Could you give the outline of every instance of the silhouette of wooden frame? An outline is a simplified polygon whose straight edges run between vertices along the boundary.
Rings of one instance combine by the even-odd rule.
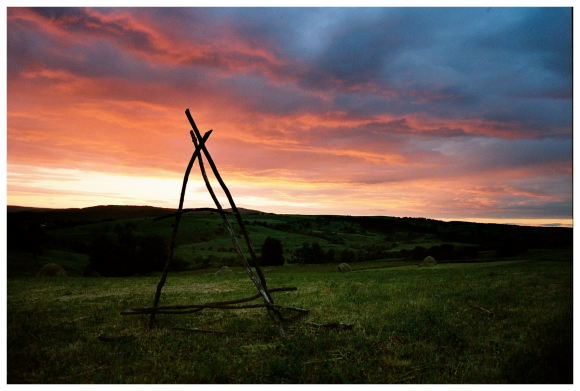
[[[192,128],[190,135],[195,148],[185,171],[181,191],[178,209],[176,213],[161,218],[171,217],[175,216],[168,255],[156,291],[152,308],[134,308],[129,311],[122,312],[123,315],[150,314],[149,328],[155,327],[156,321],[155,314],[185,314],[198,312],[206,308],[229,309],[258,308],[265,307],[271,319],[278,328],[280,333],[284,335],[283,321],[289,319],[282,316],[280,309],[294,310],[296,314],[292,319],[308,313],[309,311],[301,308],[286,306],[276,305],[271,297],[270,292],[297,290],[295,287],[288,287],[276,288],[268,290],[265,277],[258,263],[258,259],[254,250],[243,220],[230,192],[222,178],[205,144],[212,133],[211,129],[202,136],[189,110],[186,109],[185,114]],[[173,259],[176,237],[182,215],[191,211],[202,211],[217,211],[222,218],[225,227],[231,238],[235,249],[247,274],[259,293],[251,297],[228,301],[191,305],[158,306],[162,289],[166,281],[170,265]],[[210,208],[183,209],[186,189],[192,167],[197,158],[201,173],[208,191],[217,209]],[[204,155],[214,175],[226,196],[244,239],[250,258],[247,259],[235,233],[227,217],[228,212],[223,209],[208,179],[203,160]],[[262,297],[264,304],[239,305]]]

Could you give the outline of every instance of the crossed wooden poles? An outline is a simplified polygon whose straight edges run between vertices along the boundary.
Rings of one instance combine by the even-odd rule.
[[[296,290],[295,287],[276,288],[268,290],[264,275],[258,264],[258,260],[240,213],[237,208],[230,192],[223,180],[210,154],[205,145],[212,131],[211,129],[202,136],[191,115],[190,110],[186,109],[185,113],[192,128],[190,135],[195,148],[187,167],[184,175],[178,209],[176,213],[166,217],[176,216],[172,231],[169,252],[164,266],[161,278],[157,286],[152,308],[135,308],[129,311],[122,312],[123,315],[144,314],[150,314],[149,326],[152,327],[156,325],[155,315],[159,313],[168,314],[181,314],[197,312],[207,308],[232,309],[265,307],[271,319],[279,329],[280,333],[284,336],[283,320],[285,320],[280,312],[281,308],[296,311],[298,316],[308,313],[308,310],[294,307],[275,305],[270,292]],[[221,302],[215,302],[196,305],[158,306],[163,286],[166,281],[170,264],[173,258],[176,237],[182,214],[196,210],[206,210],[217,211],[222,218],[224,225],[232,240],[234,246],[244,267],[246,272],[258,291],[257,295],[247,298]],[[198,158],[201,173],[208,191],[217,208],[183,209],[186,187],[194,162]],[[228,212],[224,211],[209,181],[203,162],[202,153],[205,157],[215,177],[219,183],[229,202],[232,212],[236,219],[250,256],[250,261],[246,258],[238,239],[227,217]],[[264,304],[253,304],[239,305],[251,301],[262,297]]]

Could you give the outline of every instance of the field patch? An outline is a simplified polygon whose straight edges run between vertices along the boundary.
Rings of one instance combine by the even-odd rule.
[[[129,308],[150,305],[157,280],[157,275],[121,278],[56,277],[52,278],[19,277],[8,279],[8,383],[454,383],[571,382],[572,322],[572,279],[570,262],[543,261],[521,259],[516,261],[460,264],[440,264],[430,268],[407,266],[369,269],[340,274],[334,264],[323,270],[314,265],[265,269],[270,287],[296,285],[299,291],[272,293],[277,303],[311,309],[308,318],[289,324],[287,337],[281,338],[271,325],[264,310],[223,311],[209,310],[189,315],[159,315],[160,327],[151,331],[147,329],[147,316],[123,317],[120,312]],[[255,292],[246,276],[234,267],[234,275],[216,276],[212,271],[171,273],[161,300],[161,305],[198,303],[250,296]],[[320,324],[334,322],[353,325],[352,329],[331,329],[312,327],[308,322]],[[200,334],[174,329],[196,327],[221,331],[226,334]]]

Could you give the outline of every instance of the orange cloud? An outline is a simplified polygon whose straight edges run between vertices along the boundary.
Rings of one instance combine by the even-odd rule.
[[[543,212],[562,217],[571,202],[571,157],[560,153],[567,141],[552,135],[563,133],[556,125],[543,142],[520,120],[494,120],[468,112],[461,115],[425,110],[420,105],[460,99],[459,93],[411,88],[405,90],[367,80],[348,83],[332,74],[308,68],[308,61],[285,54],[265,39],[246,39],[226,21],[216,27],[216,36],[194,38],[177,30],[171,33],[170,20],[157,20],[150,14],[124,8],[108,13],[93,9],[64,10],[61,14],[21,8],[8,9],[9,42],[18,42],[9,53],[8,96],[8,183],[9,203],[39,206],[84,206],[107,203],[153,204],[174,207],[184,167],[193,149],[183,109],[190,107],[201,130],[215,129],[208,146],[242,206],[279,212],[406,215],[443,218],[518,215],[537,217]],[[310,72],[325,81],[319,86],[305,85],[305,75]],[[419,107],[391,109],[401,102]],[[191,203],[211,201],[192,195]],[[361,103],[361,112],[351,109]]]

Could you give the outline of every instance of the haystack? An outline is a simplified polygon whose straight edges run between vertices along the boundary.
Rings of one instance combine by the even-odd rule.
[[[419,266],[433,266],[437,265],[437,263],[434,257],[430,256],[428,256],[424,258],[424,259],[420,264],[419,262]]]
[[[352,271],[352,269],[349,264],[345,263],[342,263],[337,266],[339,272],[348,272]]]
[[[37,272],[36,277],[63,277],[67,276],[67,274],[65,270],[59,265],[54,263],[50,263],[46,264]]]

